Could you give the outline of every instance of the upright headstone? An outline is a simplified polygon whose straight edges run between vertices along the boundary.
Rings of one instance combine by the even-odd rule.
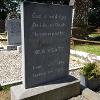
[[[72,78],[72,79],[68,77],[69,71],[69,64],[70,44],[70,37],[71,29],[72,11],[72,7],[66,5],[60,6],[62,5],[57,5],[41,4],[29,2],[25,2],[20,6],[22,7],[21,11],[22,15],[21,17],[22,43],[22,53],[23,73],[23,84],[20,88],[20,86],[12,88],[12,99],[18,98],[23,99],[21,98],[26,98],[32,96],[33,96],[33,100],[46,100],[50,95],[50,99],[47,100],[58,100],[64,99],[65,93],[63,92],[69,93],[72,88],[71,88],[69,84],[74,84],[77,88],[74,93],[70,93],[70,95],[71,96],[67,95],[67,98],[78,93],[79,93],[79,85],[79,81],[75,81],[76,80]],[[20,92],[23,86],[25,93]],[[14,91],[18,88],[19,93],[18,94]],[[60,97],[61,90],[63,94]],[[52,95],[51,91],[55,93]],[[74,81],[73,83],[72,81],[73,79]],[[67,90],[69,87],[69,91]],[[65,89],[63,88],[66,87]],[[45,93],[47,94],[42,94]],[[35,96],[37,95],[38,97]]]
[[[25,72],[24,75],[25,79],[24,80],[25,88],[31,88],[40,84],[45,83],[49,81],[58,79],[65,76],[66,75],[68,75],[69,65],[69,51],[70,49],[69,44],[70,34],[71,28],[70,30],[71,24],[71,22],[72,8],[68,6],[63,6],[57,5],[53,6],[44,4],[26,3],[24,3],[23,7],[25,8],[23,10],[24,14],[24,21],[22,26],[24,26],[22,30],[24,30],[22,37],[23,58],[24,60],[23,64]]]
[[[12,18],[14,19],[8,19],[6,20],[6,24],[7,38],[7,46],[9,50],[10,48],[12,49],[16,48],[17,50],[17,46],[20,45],[21,45],[21,21],[22,20],[18,19]],[[11,48],[11,47],[12,47],[13,48]]]

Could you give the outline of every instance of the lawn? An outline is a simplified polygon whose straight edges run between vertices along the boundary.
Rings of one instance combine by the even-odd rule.
[[[94,34],[96,33],[88,35],[91,37],[95,37],[100,36],[100,33],[96,34],[98,33]]]
[[[75,45],[74,49],[77,50],[90,53],[92,54],[96,54],[96,55],[100,56],[100,45],[93,45],[85,44],[81,44],[79,45]]]
[[[10,95],[10,87],[12,86],[8,85],[7,86],[1,87],[0,88],[0,100],[11,100]],[[2,89],[1,90],[1,88],[2,88]]]

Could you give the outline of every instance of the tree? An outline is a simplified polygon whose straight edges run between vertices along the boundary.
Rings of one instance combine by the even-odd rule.
[[[57,4],[63,4],[61,5],[65,4],[69,4],[69,1],[71,0],[24,0],[27,1],[36,2],[40,3],[44,3]],[[17,0],[17,1],[21,2],[19,1],[25,1],[23,0]]]
[[[18,9],[17,9],[19,5],[20,2],[25,1],[29,1],[42,3],[46,3],[59,4],[69,4],[69,1],[71,0],[0,0],[0,19],[5,20],[8,14],[14,12],[12,13],[17,13],[18,11]]]
[[[100,25],[100,0],[93,0],[93,2],[92,0],[93,4],[91,8],[90,9],[88,19],[89,25],[99,27]]]
[[[0,20],[5,20],[8,14],[12,12],[17,12],[17,8],[19,4],[20,0],[0,0]]]
[[[0,0],[0,20],[4,20],[6,17],[7,12],[7,8],[4,2],[4,0]]]

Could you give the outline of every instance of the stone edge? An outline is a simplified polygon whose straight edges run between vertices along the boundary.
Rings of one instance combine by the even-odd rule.
[[[44,95],[45,93],[49,93],[51,91],[57,91],[63,88],[69,88],[68,93],[66,92],[67,94],[69,94],[69,90],[74,92],[70,92],[70,95],[66,96],[69,98],[73,96],[79,95],[80,91],[80,84],[79,80],[76,80],[74,81],[66,83],[68,82],[64,83],[56,84],[51,85],[53,84],[41,86],[33,88],[28,89],[24,89],[22,85],[18,85],[18,86],[11,87],[11,100],[18,100],[26,98],[33,97],[33,98],[37,96]],[[74,89],[73,87],[74,85]]]

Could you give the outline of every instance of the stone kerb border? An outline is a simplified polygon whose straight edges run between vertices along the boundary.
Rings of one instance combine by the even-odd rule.
[[[100,95],[93,91],[88,88],[87,88],[82,91],[82,95],[88,100],[100,100]]]
[[[11,85],[18,84],[22,84],[22,80],[18,80],[16,81],[14,81],[5,83],[1,82],[3,83],[0,83],[1,86]]]
[[[99,61],[100,63],[100,56],[96,56],[95,54],[92,54],[80,51],[74,50],[71,49],[70,52],[70,54],[76,57],[82,58],[86,60],[87,61],[94,62],[95,61]]]

